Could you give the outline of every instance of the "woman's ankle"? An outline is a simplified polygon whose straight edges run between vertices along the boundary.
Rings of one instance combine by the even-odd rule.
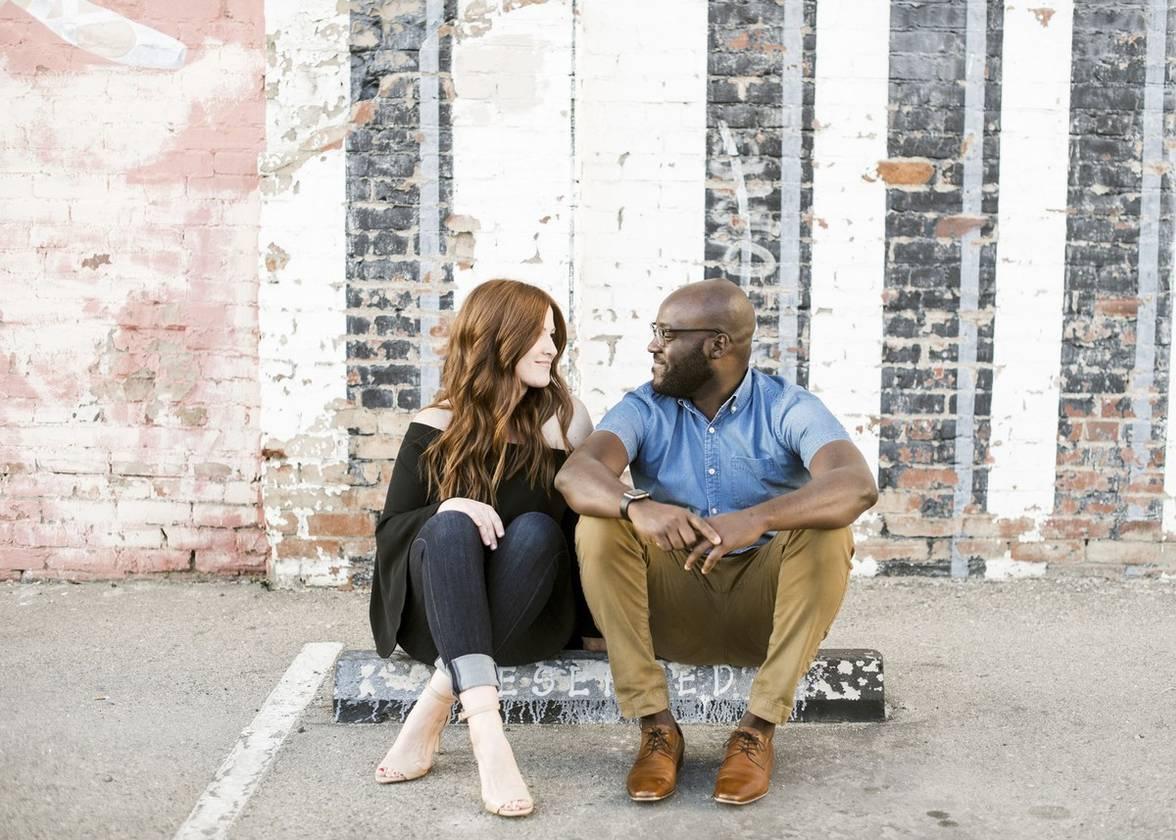
[[[455,697],[451,679],[447,672],[437,667],[431,676],[427,685],[430,690],[440,697],[449,698],[451,705]]]
[[[498,704],[498,688],[493,685],[483,685],[472,687],[461,692],[459,697],[463,710],[476,715],[481,709],[494,709]]]

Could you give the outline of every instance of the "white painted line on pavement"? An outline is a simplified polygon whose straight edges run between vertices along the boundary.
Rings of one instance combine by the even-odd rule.
[[[260,783],[289,732],[317,691],[342,648],[342,643],[307,643],[282,677],[253,720],[242,732],[237,742],[175,836],[175,840],[223,838]]]

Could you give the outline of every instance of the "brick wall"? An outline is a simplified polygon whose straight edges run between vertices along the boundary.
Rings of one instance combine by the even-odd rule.
[[[619,14],[581,0],[417,0],[395,3],[312,1],[295,5],[117,3],[110,8],[180,41],[188,52],[178,69],[148,69],[68,45],[14,4],[0,8],[0,85],[16,116],[0,127],[0,383],[0,575],[89,577],[163,570],[261,571],[284,583],[362,585],[371,572],[373,526],[406,422],[436,391],[448,319],[467,291],[490,276],[515,276],[548,289],[571,324],[568,377],[596,417],[647,376],[647,324],[667,290],[708,275],[746,287],[759,311],[755,364],[808,386],[840,415],[878,475],[882,500],[858,525],[857,573],[1006,577],[1050,573],[1167,574],[1175,567],[1166,539],[1176,532],[1176,471],[1169,471],[1173,162],[1176,152],[1176,8],[1165,0],[1054,0],[1028,10],[984,0],[877,3],[650,0]]]
[[[13,3],[0,7],[0,95],[6,113],[0,124],[0,492],[0,579],[109,576],[172,571],[264,571],[268,551],[260,516],[257,348],[257,159],[262,141],[264,33],[260,1],[215,3],[117,2],[106,5],[163,35],[162,55],[170,42],[187,48],[178,68],[158,69],[114,62],[138,36],[125,22],[77,34],[89,49],[75,47]]]

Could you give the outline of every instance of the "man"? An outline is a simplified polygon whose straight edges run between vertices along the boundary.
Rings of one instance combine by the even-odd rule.
[[[842,427],[817,398],[796,385],[748,368],[756,314],[746,295],[730,281],[693,283],[674,292],[661,304],[648,350],[653,356],[652,381],[625,396],[567,461],[555,484],[580,516],[576,544],[586,598],[607,644],[621,714],[641,719],[641,746],[626,783],[632,800],[657,801],[674,793],[684,752],[683,735],[670,711],[665,676],[654,655],[682,663],[758,666],[746,713],[731,737],[715,783],[714,799],[726,804],[745,804],[761,798],[769,789],[775,727],[790,716],[796,684],[806,673],[842,602],[854,547],[848,526],[878,499],[874,476]],[[628,465],[636,490],[619,480]]]

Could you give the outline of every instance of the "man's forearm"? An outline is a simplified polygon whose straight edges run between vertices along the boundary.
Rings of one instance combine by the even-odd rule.
[[[573,453],[556,476],[555,487],[564,497],[570,507],[578,513],[591,516],[615,518],[619,516],[619,506],[622,495],[631,488],[611,472],[608,467],[596,459]]]
[[[804,487],[748,509],[761,522],[764,531],[796,530],[809,528],[832,529],[848,526],[877,501],[877,491],[872,481],[863,481],[859,472],[851,469],[836,469],[812,478]]]

